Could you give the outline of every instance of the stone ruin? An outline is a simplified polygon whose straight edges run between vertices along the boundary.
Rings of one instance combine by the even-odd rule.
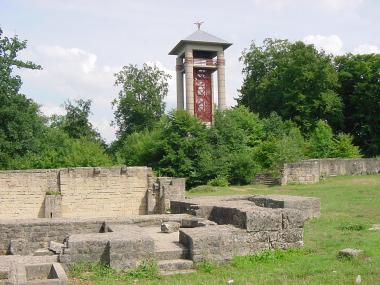
[[[0,220],[0,251],[7,255],[0,256],[0,284],[68,284],[65,272],[69,266],[79,262],[100,262],[116,269],[125,270],[135,268],[145,259],[154,259],[162,273],[192,272],[195,264],[205,260],[218,263],[229,261],[235,256],[253,254],[263,250],[284,249],[303,246],[303,228],[305,219],[320,217],[320,202],[318,198],[275,195],[252,195],[248,196],[203,197],[199,198],[170,200],[171,214],[157,214],[110,218],[69,218]]]

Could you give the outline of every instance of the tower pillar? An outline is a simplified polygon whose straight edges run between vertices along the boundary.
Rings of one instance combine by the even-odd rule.
[[[177,57],[176,60],[176,77],[177,97],[177,109],[179,110],[183,110],[184,108],[184,89],[183,70],[183,60],[181,57]]]
[[[225,94],[225,64],[224,51],[218,51],[217,54],[217,68],[218,96],[218,108],[221,112],[222,111],[224,110],[226,105]]]
[[[187,50],[185,53],[185,61],[184,65],[185,69],[186,91],[186,109],[190,114],[194,114],[194,90],[193,73],[194,65],[193,54],[193,50]]]

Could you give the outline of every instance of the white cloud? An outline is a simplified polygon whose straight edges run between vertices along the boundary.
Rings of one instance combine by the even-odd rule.
[[[34,70],[32,71],[26,70],[20,71],[24,82],[23,89],[38,91],[43,94],[50,93],[46,95],[26,93],[41,104],[41,111],[45,114],[49,116],[53,114],[64,114],[64,110],[62,107],[63,102],[68,99],[72,100],[81,98],[92,100],[92,115],[90,119],[95,128],[97,128],[107,142],[111,142],[115,137],[115,128],[110,125],[113,118],[112,106],[111,102],[116,98],[118,92],[114,84],[114,73],[120,71],[121,67],[99,64],[97,55],[79,48],[68,48],[57,45],[54,46],[44,45],[43,46],[31,47],[27,51],[23,52],[22,57],[29,59],[41,65],[44,69],[39,71]],[[160,61],[151,61],[146,64],[154,65],[172,76],[169,80],[169,91],[166,100],[166,109],[170,110],[176,107],[176,102],[175,71],[167,68]]]
[[[65,114],[65,110],[62,105],[58,105],[54,103],[48,102],[43,104],[42,103],[40,110],[47,116],[51,116],[55,114],[58,115],[63,115]]]
[[[344,48],[343,42],[339,36],[335,35],[326,36],[320,35],[309,35],[305,37],[304,36],[303,41],[307,44],[314,44],[318,49],[322,49],[331,54],[336,55],[341,55],[347,52]],[[354,54],[363,54],[380,53],[380,49],[378,46],[369,44],[361,44],[353,49],[352,52]]]
[[[335,10],[354,9],[358,8],[364,1],[365,0],[319,0],[320,3],[326,7],[331,8]]]
[[[303,41],[307,44],[314,44],[318,49],[322,49],[326,51],[327,53],[331,53],[335,55],[339,55],[343,53],[343,43],[339,36],[335,35],[326,36],[320,35],[309,35],[305,37],[304,36]]]
[[[166,110],[169,111],[172,109],[176,108],[176,104],[177,100],[176,95],[176,71],[170,69],[166,67],[159,61],[149,61],[145,63],[150,66],[155,66],[166,73],[170,75],[171,75],[171,77],[168,81],[168,85],[169,85],[168,89],[168,94],[166,98],[165,97],[166,106]]]
[[[333,10],[350,10],[358,8],[365,0],[254,0],[254,3],[259,6],[271,9],[279,10],[280,9],[291,7],[299,6],[303,4],[313,4],[318,6],[322,8],[325,8]]]
[[[380,53],[380,48],[378,46],[367,44],[361,44],[353,50],[353,53],[356,54],[365,54]]]
[[[93,103],[91,121],[109,143],[115,138],[114,130],[110,125],[113,118],[111,102],[117,95],[117,91],[114,86],[114,78],[113,74],[119,70],[117,67],[99,64],[97,55],[91,52],[78,48],[68,48],[57,45],[53,46],[45,45],[35,47],[31,46],[22,56],[31,60],[41,65],[44,70],[35,71],[24,70],[20,72],[24,81],[23,90],[34,90],[34,95],[29,92],[25,92],[30,96],[36,100],[41,105],[41,109],[46,115],[59,114],[63,114],[62,103],[68,99],[91,99]]]

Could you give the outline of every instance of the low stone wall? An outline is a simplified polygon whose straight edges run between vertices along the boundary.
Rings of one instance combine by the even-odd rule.
[[[42,248],[47,248],[49,241],[53,241],[61,243],[68,237],[75,234],[90,234],[103,232],[108,230],[104,228],[107,224],[123,224],[150,225],[155,224],[159,225],[163,221],[167,221],[181,217],[181,215],[143,215],[123,218],[95,219],[33,219],[11,220],[0,220],[0,255],[8,253],[23,255],[31,254],[36,250]]]
[[[358,175],[375,174],[380,173],[380,160],[376,159],[313,159],[311,160],[307,160],[295,163],[289,163],[284,165],[283,174],[281,184],[285,185],[289,183],[310,184],[319,182],[321,177],[351,175]]]
[[[185,178],[154,177],[152,169],[147,167],[85,167],[83,168],[71,168],[44,170],[0,171],[0,219],[60,218],[111,217],[122,217],[143,214],[154,214],[164,212],[170,199],[184,198],[185,188]]]

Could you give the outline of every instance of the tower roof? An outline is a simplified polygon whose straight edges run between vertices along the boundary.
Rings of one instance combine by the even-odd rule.
[[[186,43],[209,44],[219,45],[223,47],[223,49],[227,49],[228,47],[232,45],[233,44],[226,41],[208,33],[202,30],[198,29],[198,30],[179,42],[169,53],[169,55],[177,55]]]

